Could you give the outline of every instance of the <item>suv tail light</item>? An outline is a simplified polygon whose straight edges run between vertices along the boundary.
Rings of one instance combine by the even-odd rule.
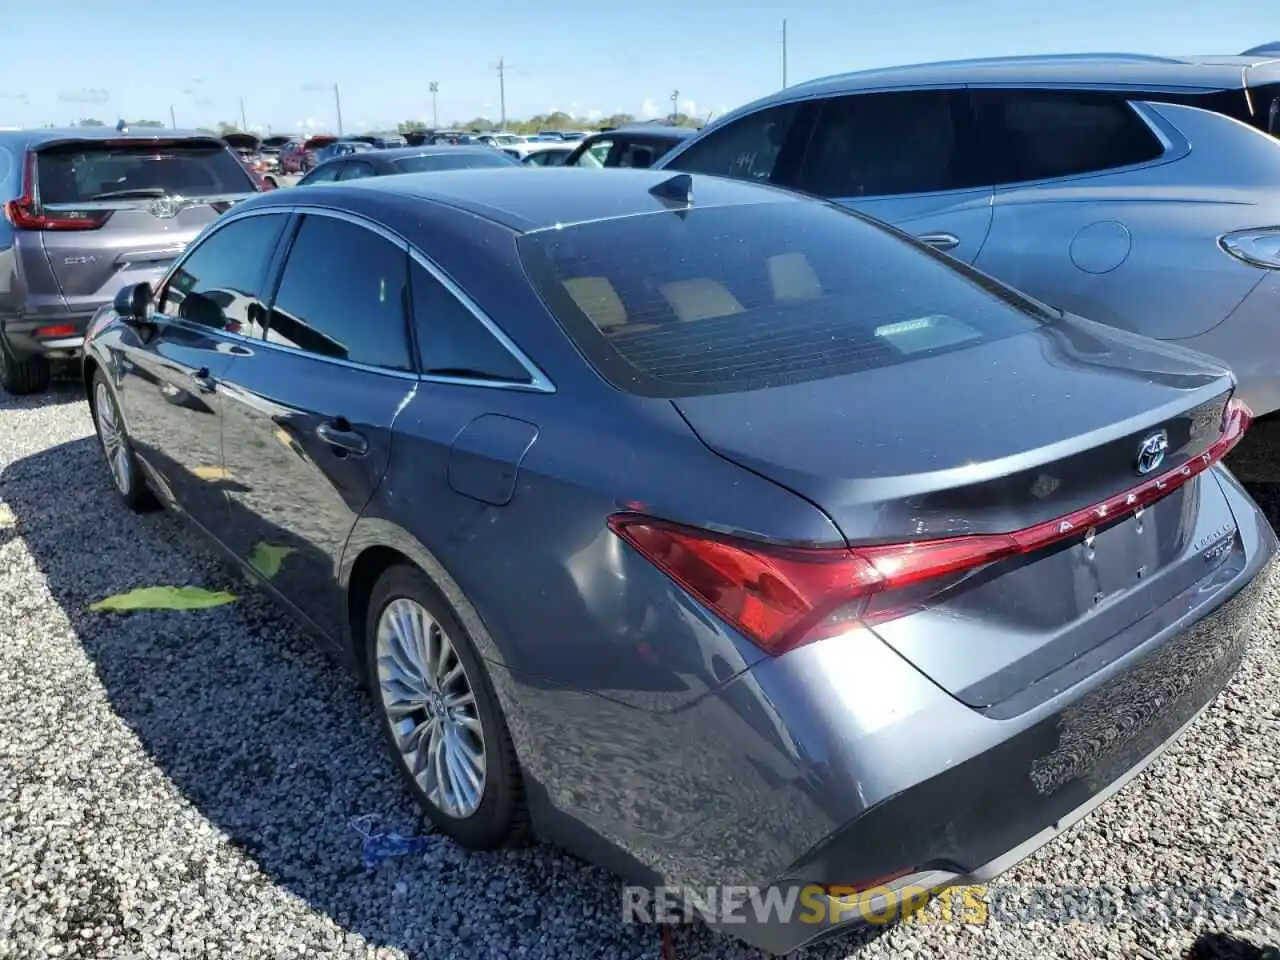
[[[55,214],[45,214],[37,208],[35,200],[35,183],[36,153],[28,152],[25,157],[21,193],[19,197],[4,204],[4,215],[15,229],[38,231],[79,231],[99,229],[111,218],[111,211],[86,210],[82,211],[60,211]]]
[[[1219,245],[1226,252],[1236,258],[1252,266],[1273,269],[1280,269],[1280,227],[1271,227],[1258,229],[1244,230],[1227,234],[1219,239]]]
[[[1038,551],[1082,536],[1097,524],[1112,523],[1164,497],[1223,458],[1240,441],[1253,418],[1246,404],[1234,399],[1227,404],[1221,436],[1195,459],[1101,502],[1045,522],[1013,532],[842,548],[792,548],[738,539],[633,513],[614,514],[608,521],[612,531],[700,601],[769,654],[777,657],[799,646],[846,631],[854,620],[881,622],[905,614],[939,589],[997,561]],[[911,587],[909,605],[897,592]]]

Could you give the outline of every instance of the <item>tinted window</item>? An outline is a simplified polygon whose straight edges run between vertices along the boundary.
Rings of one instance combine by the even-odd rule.
[[[799,104],[789,104],[767,109],[732,122],[719,129],[709,133],[667,164],[667,169],[708,174],[747,180],[768,181],[773,174],[775,165],[784,143],[800,109]]]
[[[531,379],[522,364],[495,338],[478,318],[442,284],[417,262],[411,262],[412,303],[421,357],[421,369],[425,373],[526,383]]]
[[[823,104],[801,168],[800,188],[824,197],[851,198],[945,191],[980,185],[982,181],[973,173],[970,154],[966,147],[966,114],[962,95],[944,91],[921,91],[901,93],[882,93],[834,98]]]
[[[338,162],[324,164],[316,168],[299,181],[299,185],[306,185],[321,182],[332,182],[338,178],[345,164]]]
[[[938,254],[926,252],[878,224],[829,205],[805,201],[773,201],[746,205],[698,208],[594,222],[526,234],[517,241],[526,267],[542,298],[598,369],[620,388],[652,396],[743,390],[832,376],[907,361],[917,356],[965,347],[1032,328],[1047,314],[1012,291]]]
[[[287,217],[284,213],[249,217],[231,222],[212,234],[193,249],[172,276],[162,295],[159,307],[161,311],[207,326],[257,338],[263,335],[263,298],[268,268]]]
[[[396,169],[405,172],[414,172],[477,168],[482,167],[507,167],[518,165],[505,154],[496,151],[491,154],[486,153],[468,154],[444,154],[415,156],[402,158],[395,161]]]
[[[991,174],[992,183],[1008,183],[1073,176],[1119,168],[1156,159],[1164,151],[1159,139],[1124,99],[1110,96],[1042,91],[976,91],[972,96],[980,141],[983,145],[983,165]]]
[[[603,168],[613,146],[613,140],[597,140],[582,148],[578,155],[569,162],[571,166]]]
[[[1275,136],[1280,136],[1280,84],[1272,84],[1256,88],[1252,93],[1256,112],[1254,118],[1255,125],[1260,129]]]
[[[330,217],[306,216],[294,240],[270,316],[267,340],[331,357],[398,370],[411,370],[406,328],[405,301],[406,252],[366,228]]]
[[[345,164],[339,179],[343,181],[375,176],[377,175],[376,171],[373,166],[366,162],[362,161],[350,161]]]
[[[141,193],[154,196],[179,195],[189,197],[244,193],[255,190],[252,179],[227,146],[196,143],[115,146],[81,143],[42,151],[37,156],[39,194],[42,203],[73,203]]]

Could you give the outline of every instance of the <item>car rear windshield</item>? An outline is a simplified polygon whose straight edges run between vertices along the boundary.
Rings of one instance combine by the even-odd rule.
[[[531,231],[519,239],[520,254],[535,288],[566,331],[606,379],[629,393],[666,397],[747,390],[830,377],[908,361],[919,356],[960,349],[1026,331],[1058,315],[990,279],[865,218],[830,205],[806,201],[773,201],[742,205],[682,209]]]
[[[442,154],[407,157],[396,160],[395,165],[398,171],[409,172],[437,171],[489,167],[509,167],[517,164],[505,154],[494,151],[492,155],[484,154],[446,155]]]
[[[37,155],[37,178],[40,200],[44,204],[65,204],[123,197],[138,191],[190,197],[245,193],[255,189],[243,167],[226,146],[198,143],[109,145],[81,143],[61,146],[42,151]]]

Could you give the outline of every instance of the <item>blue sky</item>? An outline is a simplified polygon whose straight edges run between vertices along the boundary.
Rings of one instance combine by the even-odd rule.
[[[171,0],[117,0],[80,5],[71,19],[67,5],[20,3],[5,18],[11,31],[39,42],[11,44],[0,62],[0,126],[69,121],[79,116],[168,120],[171,105],[179,125],[189,127],[239,119],[241,96],[250,126],[282,132],[336,128],[332,84],[339,85],[347,133],[413,118],[432,120],[428,82],[438,80],[440,123],[499,114],[498,58],[505,57],[507,116],[513,119],[559,108],[581,116],[623,111],[642,116],[668,112],[675,89],[684,109],[704,117],[753,99],[780,86],[781,19],[788,18],[789,81],[890,64],[999,54],[1107,50],[1171,53],[1232,53],[1280,38],[1280,15],[1268,0],[1080,0],[1056,5],[1040,0],[917,0],[913,2],[666,0],[541,0],[474,0],[444,4],[427,0],[368,0],[356,4],[309,0],[222,0],[218,3],[175,3]],[[68,44],[60,45],[61,22],[73,23]]]

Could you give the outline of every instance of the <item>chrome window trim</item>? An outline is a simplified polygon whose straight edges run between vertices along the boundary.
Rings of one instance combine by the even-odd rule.
[[[252,217],[274,214],[322,216],[346,222],[371,231],[404,251],[462,304],[529,374],[530,382],[481,379],[401,371],[322,355],[224,331],[211,331],[235,342],[259,346],[349,368],[418,381],[463,386],[516,390],[549,394],[557,392],[554,383],[469,296],[464,293],[431,259],[402,236],[376,222],[356,214],[323,206],[295,203],[290,205],[270,206],[238,211],[232,210],[215,220],[191,241],[186,250],[160,281],[156,293],[165,288],[174,272],[207,240],[232,223]],[[212,329],[163,314],[167,320],[208,333]]]

